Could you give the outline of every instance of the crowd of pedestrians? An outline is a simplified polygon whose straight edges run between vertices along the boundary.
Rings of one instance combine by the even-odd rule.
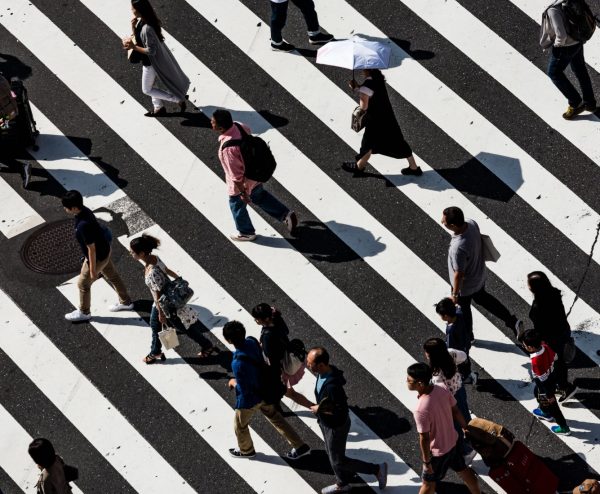
[[[480,493],[478,479],[470,465],[477,452],[466,435],[471,416],[465,384],[477,385],[478,373],[473,371],[469,351],[477,342],[471,307],[473,301],[504,323],[520,348],[530,356],[534,395],[539,405],[531,413],[540,420],[557,422],[551,429],[556,434],[569,435],[571,431],[559,405],[574,395],[576,388],[569,380],[567,367],[571,342],[571,332],[559,290],[553,287],[544,272],[535,271],[527,275],[528,286],[534,296],[530,312],[531,328],[486,290],[486,241],[475,221],[466,217],[461,209],[453,206],[443,209],[441,222],[451,233],[447,259],[450,294],[435,304],[435,310],[445,325],[445,338],[429,338],[423,342],[425,361],[410,365],[405,373],[408,389],[417,393],[418,399],[413,414],[422,466],[422,494],[433,493],[450,468],[458,474],[471,493]],[[351,424],[344,372],[331,363],[328,351],[320,345],[306,351],[300,341],[293,339],[280,311],[266,303],[260,303],[250,311],[261,331],[259,339],[246,335],[246,328],[238,321],[229,321],[223,328],[223,339],[234,348],[231,365],[233,376],[226,385],[236,393],[234,428],[237,444],[228,450],[234,458],[247,459],[257,456],[249,428],[252,418],[260,411],[291,447],[284,457],[293,462],[311,454],[311,447],[282,415],[280,401],[285,396],[314,413],[323,436],[324,445],[336,482],[322,489],[323,494],[349,492],[357,474],[372,475],[382,490],[387,486],[388,463],[373,464],[346,455],[346,444]],[[218,134],[218,156],[224,172],[229,203],[237,233],[230,237],[236,241],[253,241],[257,236],[247,210],[249,203],[257,206],[293,232],[299,222],[294,212],[265,189],[263,181],[248,177],[247,156],[244,145],[252,130],[244,123],[234,122],[230,112],[220,108],[211,115],[211,126]],[[185,111],[190,82],[165,44],[160,21],[148,0],[132,0],[132,35],[123,40],[123,48],[142,65],[142,92],[152,98],[152,108],[145,116],[156,117],[166,114],[165,102],[177,104],[180,111]],[[135,306],[111,259],[112,233],[96,219],[78,191],[70,190],[61,198],[65,211],[75,217],[75,236],[82,250],[82,266],[78,281],[80,307],[64,316],[68,321],[79,322],[91,320],[91,286],[101,276],[114,287],[118,299],[110,311],[133,311]],[[364,69],[362,83],[350,82],[367,117],[361,147],[354,160],[342,163],[345,170],[361,175],[373,153],[408,160],[408,166],[400,171],[405,175],[423,175],[395,117],[381,70]],[[161,243],[158,239],[145,234],[130,240],[130,254],[144,266],[143,278],[153,300],[150,316],[150,352],[142,359],[147,365],[166,361],[159,334],[166,325],[188,332],[200,344],[199,358],[206,358],[220,350],[204,335],[194,307],[184,304],[168,314],[160,301],[168,284],[179,276],[154,253]],[[569,101],[565,119],[597,108],[583,56],[583,43],[569,35],[558,0],[545,11],[541,44],[553,48],[547,74]],[[41,470],[37,491],[45,493],[71,493],[68,483],[77,477],[77,469],[66,465],[47,439],[39,438],[30,443],[29,453]],[[271,49],[287,52],[295,49],[282,38],[289,1],[271,0]],[[317,45],[331,41],[334,37],[321,31],[313,0],[292,0],[306,20],[309,43]],[[307,368],[315,377],[314,396],[308,397],[293,389],[304,376]],[[581,96],[563,73],[569,64],[581,85]],[[159,80],[163,89],[154,86]]]

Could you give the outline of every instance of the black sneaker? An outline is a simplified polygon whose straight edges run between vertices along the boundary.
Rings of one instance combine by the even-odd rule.
[[[230,448],[229,451],[230,455],[236,458],[252,458],[256,456],[256,454],[254,450],[248,453],[243,453],[237,448]]]
[[[419,166],[415,169],[409,168],[411,167],[407,167],[400,170],[402,175],[407,175],[420,176],[423,174],[422,170]]]
[[[347,161],[342,163],[342,169],[348,172],[353,173],[356,175],[359,175],[364,174],[364,169],[360,169],[355,161]]]
[[[300,458],[309,454],[310,454],[311,450],[310,445],[309,447],[306,443],[300,447],[296,449],[297,448],[292,448],[292,450],[286,454],[286,458],[290,460],[296,460]]]
[[[573,396],[577,391],[577,386],[571,383],[570,382],[565,390],[561,390],[559,399],[557,400],[561,403],[567,400]]]
[[[573,119],[575,117],[581,113],[585,110],[585,105],[582,103],[576,107],[573,107],[569,105],[567,109],[563,115],[562,115],[564,119],[569,120]]]
[[[325,44],[333,40],[334,36],[330,34],[326,34],[319,32],[319,33],[312,36],[309,36],[309,43],[315,45],[320,45]]]
[[[276,51],[285,52],[291,52],[295,50],[295,46],[291,44],[284,41],[277,43],[271,42],[271,46],[272,50]]]

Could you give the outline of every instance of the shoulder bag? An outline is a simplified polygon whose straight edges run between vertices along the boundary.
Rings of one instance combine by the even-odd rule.
[[[163,347],[167,350],[173,349],[179,345],[178,335],[174,327],[168,327],[163,326],[163,328],[158,334],[159,339]]]
[[[367,113],[366,110],[361,109],[360,106],[357,106],[352,113],[351,123],[351,127],[355,132],[359,132],[365,127],[366,123],[366,117]]]
[[[500,254],[494,245],[491,239],[488,235],[483,235],[482,233],[481,237],[482,247],[483,256],[485,261],[493,262],[497,262],[501,255]]]

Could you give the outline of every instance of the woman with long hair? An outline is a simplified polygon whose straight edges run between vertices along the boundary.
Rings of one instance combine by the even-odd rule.
[[[405,140],[396,118],[386,89],[385,78],[380,70],[374,69],[366,69],[361,71],[365,79],[363,83],[359,84],[353,79],[350,83],[350,87],[359,93],[359,103],[362,110],[366,111],[365,119],[365,127],[360,150],[354,161],[347,161],[342,164],[342,169],[357,174],[363,173],[372,154],[381,154],[395,158],[407,158],[409,166],[401,170],[401,174],[420,176],[423,172],[417,165],[412,153],[412,149]]]
[[[164,103],[169,102],[177,103],[181,112],[185,112],[187,95],[190,84],[188,77],[184,74],[171,52],[165,45],[160,21],[148,0],[132,0],[131,7],[134,16],[131,21],[132,37],[123,39],[123,48],[127,50],[133,50],[132,57],[137,58],[143,64],[142,81],[142,92],[152,98],[153,109],[144,115],[151,117],[161,116],[166,114]],[[154,87],[157,77],[166,89],[161,89]]]
[[[303,363],[294,375],[289,375],[284,372],[282,362],[289,343],[289,329],[282,316],[280,311],[266,303],[260,303],[252,309],[252,315],[255,319],[255,322],[262,327],[260,338],[260,342],[263,353],[267,359],[270,370],[279,376],[287,387],[286,396],[299,404],[308,408],[314,404],[303,395],[294,390],[293,386],[298,383],[304,374],[305,366]]]
[[[198,328],[198,317],[196,312],[191,306],[186,305],[177,310],[176,317],[168,318],[161,308],[158,302],[164,287],[169,282],[169,277],[177,278],[178,274],[168,268],[153,252],[160,244],[159,240],[149,235],[143,234],[142,236],[132,239],[130,243],[130,253],[135,260],[141,261],[145,264],[144,275],[144,282],[150,290],[153,298],[153,303],[150,315],[150,326],[152,331],[151,352],[142,360],[149,365],[159,361],[164,361],[166,357],[162,351],[162,345],[158,336],[162,326],[168,324],[182,330],[193,329],[192,338],[200,344],[202,349],[198,356],[204,358],[218,351],[207,338],[203,336]]]
[[[454,349],[448,349],[444,340],[440,338],[429,338],[424,344],[425,355],[432,370],[432,383],[438,385],[443,385],[450,391],[455,398],[459,409],[467,423],[471,420],[466,391],[459,371],[457,365],[465,361],[467,357],[466,353],[462,351]],[[475,455],[473,448],[468,443],[464,438],[464,434],[460,426],[455,422],[454,424],[459,436],[460,448],[468,466]]]
[[[542,337],[543,341],[547,343],[556,354],[555,370],[558,387],[561,391],[560,402],[564,401],[573,395],[576,391],[576,386],[568,381],[568,370],[564,358],[564,351],[565,345],[571,337],[571,330],[564,307],[560,290],[552,286],[546,274],[540,271],[534,271],[527,275],[528,286],[534,297],[529,315],[535,329]]]

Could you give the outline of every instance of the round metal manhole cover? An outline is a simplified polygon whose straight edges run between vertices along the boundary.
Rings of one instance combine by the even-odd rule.
[[[80,272],[82,252],[74,234],[74,219],[68,219],[50,223],[33,233],[25,242],[21,251],[21,257],[25,265],[30,269],[36,272],[48,274],[67,274]]]

